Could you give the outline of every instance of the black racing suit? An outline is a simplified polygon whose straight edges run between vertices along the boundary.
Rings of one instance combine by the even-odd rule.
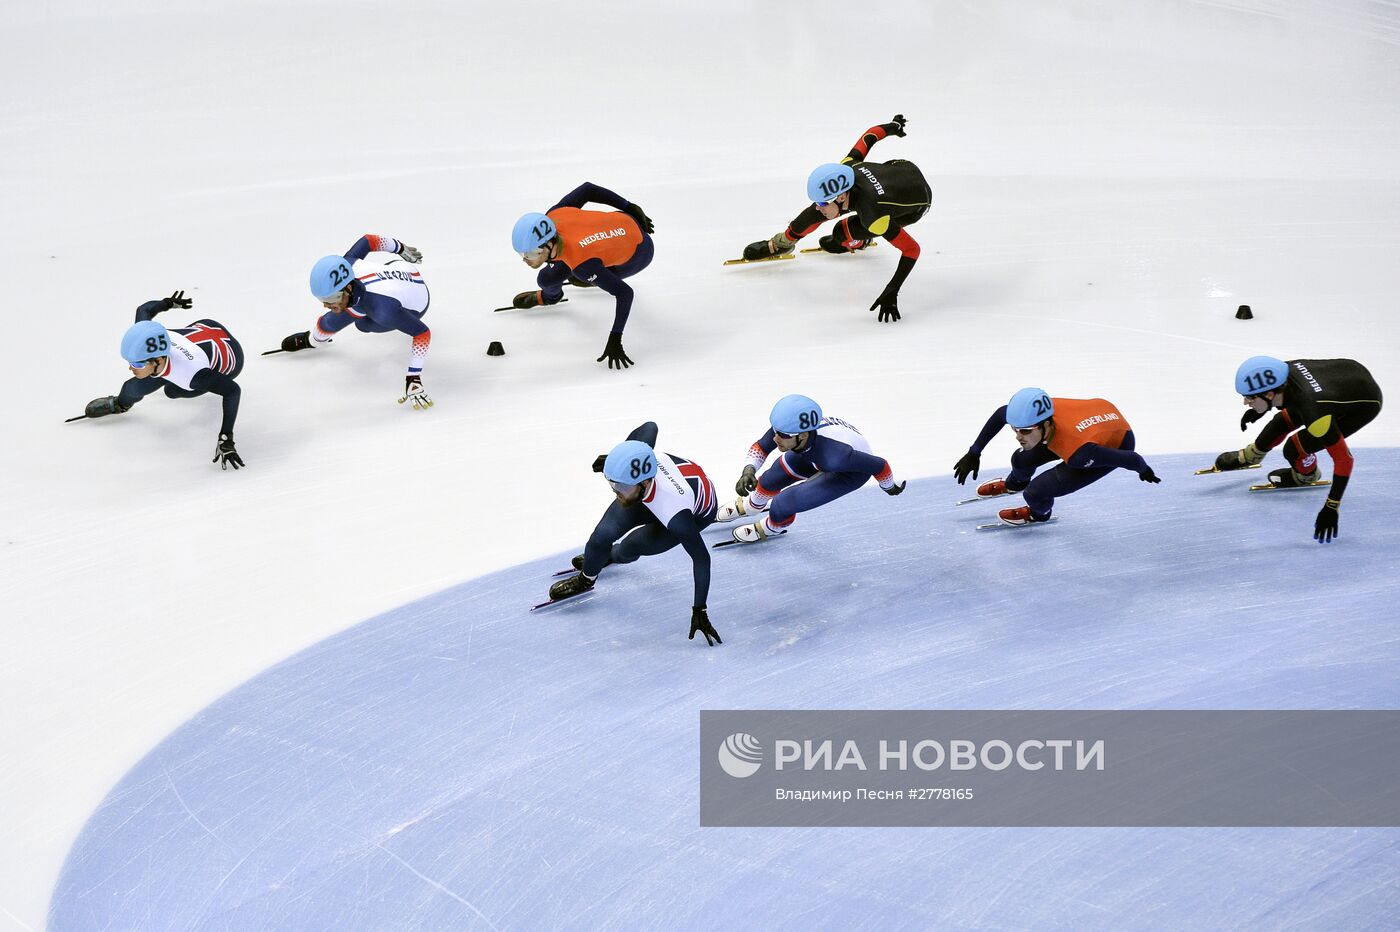
[[[852,167],[855,177],[849,196],[848,211],[837,222],[833,233],[849,248],[876,237],[883,237],[901,252],[898,268],[884,291],[896,295],[920,255],[920,247],[906,229],[924,216],[931,204],[931,191],[919,168],[907,160],[895,160],[885,163],[863,161],[871,146],[894,130],[898,125],[892,123],[872,127],[865,132],[841,162]],[[826,220],[814,204],[810,204],[786,228],[785,235],[795,242],[818,228]]]
[[[1345,441],[1375,418],[1382,408],[1382,392],[1369,371],[1359,362],[1349,359],[1300,360],[1288,361],[1289,371],[1284,390],[1283,407],[1261,432],[1253,445],[1263,452],[1284,444],[1284,454],[1296,472],[1305,473],[1313,471],[1313,454],[1325,448],[1334,462],[1334,474],[1329,499],[1340,502],[1353,467],[1353,460]]]

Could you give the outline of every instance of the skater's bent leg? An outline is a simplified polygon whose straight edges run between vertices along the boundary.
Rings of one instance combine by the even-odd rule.
[[[757,509],[761,509],[781,491],[794,484],[809,478],[813,474],[806,468],[790,463],[787,454],[782,454],[759,478],[757,487],[749,494],[749,502]]]
[[[640,502],[627,507],[614,500],[609,506],[596,526],[585,547],[585,572],[595,576],[610,562],[616,562],[611,555],[615,543],[632,529],[645,525],[649,519],[655,521],[648,509]]]
[[[631,563],[643,556],[651,556],[666,552],[678,545],[679,541],[673,534],[653,518],[651,522],[634,530],[613,545],[611,553],[613,563],[622,564]]]
[[[1029,485],[1036,470],[1041,466],[1053,461],[1058,458],[1042,443],[1028,451],[1018,450],[1011,455],[1011,470],[1005,480],[1008,491],[1015,492],[1025,489]]]
[[[1033,479],[1025,488],[1023,496],[1033,515],[1038,520],[1044,520],[1050,516],[1055,499],[1075,492],[1097,481],[1110,473],[1114,469],[1077,469],[1063,463]]]
[[[786,490],[773,500],[768,520],[774,527],[785,527],[791,524],[797,513],[812,510],[856,490],[869,481],[870,476],[860,473],[822,473],[813,478]]]

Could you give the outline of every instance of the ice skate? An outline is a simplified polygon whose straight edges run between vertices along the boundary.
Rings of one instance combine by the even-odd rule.
[[[589,578],[581,572],[554,584],[548,589],[551,600],[557,601],[584,593],[592,589],[595,584],[596,580]]]
[[[778,256],[792,253],[796,243],[787,237],[785,230],[775,235],[769,239],[752,243],[745,247],[742,255],[744,260],[751,261],[774,258]]]
[[[756,543],[786,533],[786,529],[772,527],[766,517],[765,518],[753,524],[746,524],[737,528],[732,532],[734,541],[738,543]]]
[[[1320,470],[1315,464],[1313,470],[1308,473],[1300,473],[1290,467],[1276,469],[1270,472],[1268,477],[1271,485],[1278,488],[1299,488],[1320,485],[1323,480]]]
[[[998,478],[982,483],[977,487],[976,494],[979,499],[987,499],[1012,494],[1011,490],[1008,489],[1004,478]]]
[[[1021,507],[1002,509],[998,514],[999,519],[1005,524],[1011,526],[1020,526],[1044,522],[1049,518],[1038,518],[1033,515],[1029,506],[1019,506]]]
[[[748,495],[737,499],[732,502],[720,506],[717,511],[715,520],[719,523],[727,523],[742,517],[760,514],[767,510],[767,506],[760,507],[753,504],[748,500]]]
[[[841,254],[859,251],[874,245],[872,240],[862,240],[854,241],[854,246],[840,239],[833,233],[819,237],[818,244],[822,251],[833,254]]]

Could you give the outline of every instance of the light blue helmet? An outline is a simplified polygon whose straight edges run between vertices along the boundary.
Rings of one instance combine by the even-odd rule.
[[[1023,429],[1032,427],[1052,417],[1054,413],[1053,401],[1043,389],[1028,386],[1016,392],[1008,402],[1006,416],[1007,424],[1013,428]]]
[[[656,455],[652,447],[641,441],[635,440],[628,440],[617,445],[606,457],[602,473],[609,481],[627,485],[637,485],[654,477],[656,473]]]
[[[325,301],[335,297],[354,280],[351,261],[339,255],[328,255],[318,260],[311,270],[309,283],[311,292],[318,300]]]
[[[523,215],[517,221],[512,231],[512,245],[515,252],[525,254],[546,245],[557,236],[557,228],[553,221],[543,213],[532,212]]]
[[[169,356],[170,349],[168,331],[164,326],[152,319],[133,324],[126,332],[121,341],[121,355],[130,365],[138,366],[151,359]]]
[[[834,163],[828,163],[817,167],[810,175],[807,184],[807,192],[810,200],[818,204],[828,203],[841,194],[850,190],[854,183],[854,171],[850,166]]]
[[[1237,392],[1242,395],[1255,395],[1282,389],[1288,377],[1288,365],[1283,361],[1274,357],[1264,356],[1256,356],[1248,359],[1241,364],[1236,373],[1235,382]]]
[[[808,396],[793,394],[782,397],[775,405],[770,414],[770,424],[775,431],[789,436],[816,430],[822,420],[823,415],[820,406]]]

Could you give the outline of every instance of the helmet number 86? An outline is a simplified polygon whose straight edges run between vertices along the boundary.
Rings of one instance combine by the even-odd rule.
[[[644,458],[635,458],[630,461],[630,474],[633,479],[639,478],[651,470],[651,461],[649,457]]]

